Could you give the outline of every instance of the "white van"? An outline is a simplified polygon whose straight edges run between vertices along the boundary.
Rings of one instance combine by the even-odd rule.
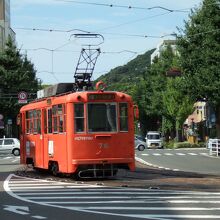
[[[146,143],[148,148],[163,148],[161,133],[156,131],[149,131],[146,135]]]
[[[0,138],[0,153],[6,153],[11,154],[11,153],[15,155],[15,156],[19,156],[20,154],[20,141],[16,138]]]

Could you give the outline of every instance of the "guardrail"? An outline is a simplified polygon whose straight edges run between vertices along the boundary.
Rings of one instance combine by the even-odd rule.
[[[220,157],[220,139],[209,139],[208,143],[207,144],[208,150],[209,148],[209,153],[210,155],[214,155],[218,157],[219,155]]]

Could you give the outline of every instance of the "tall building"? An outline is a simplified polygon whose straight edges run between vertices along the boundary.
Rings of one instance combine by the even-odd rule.
[[[4,48],[9,36],[11,37],[14,42],[15,40],[15,32],[11,29],[10,18],[10,0],[0,0],[0,50],[4,49]]]

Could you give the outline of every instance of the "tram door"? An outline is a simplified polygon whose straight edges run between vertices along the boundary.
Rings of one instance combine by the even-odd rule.
[[[44,151],[43,155],[44,157],[44,167],[47,168],[48,164],[50,150],[49,148],[50,142],[50,138],[52,131],[52,108],[47,108],[43,109],[43,119],[44,129],[42,143],[43,141]]]
[[[30,143],[30,147],[34,147],[35,149],[35,165],[38,167],[44,168],[44,144],[43,137],[44,139],[43,124],[43,116],[44,118],[43,111],[41,110],[37,110],[36,113],[36,121],[34,118],[34,133],[35,131],[37,135],[36,136],[35,141]]]

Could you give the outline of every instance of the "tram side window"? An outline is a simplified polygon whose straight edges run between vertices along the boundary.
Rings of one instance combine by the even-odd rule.
[[[41,110],[37,110],[37,133],[40,134],[41,134]]]
[[[84,132],[84,104],[80,103],[78,104],[74,104],[74,122],[75,132]]]
[[[48,133],[52,133],[52,109],[48,109]]]
[[[39,110],[30,110],[32,111],[27,111],[26,114],[26,133],[29,134],[37,134],[41,133],[41,111]]]
[[[52,113],[53,127],[53,131],[54,133],[58,133],[57,118],[58,120],[57,113],[57,105],[56,105],[52,107]]]
[[[62,133],[66,131],[65,125],[66,123],[66,117],[65,106],[62,104],[57,104],[59,105],[55,105],[52,107],[52,111],[53,127],[53,132],[56,133]]]
[[[37,131],[37,111],[35,110],[33,110],[33,133],[35,133],[36,135]]]
[[[46,109],[43,109],[44,123],[44,133],[47,134],[47,113]]]
[[[33,129],[33,120],[32,122],[33,116],[33,112],[31,111],[27,111],[26,114],[26,123],[25,121],[26,127],[26,131],[25,129],[26,133],[27,134],[31,134]]]
[[[60,133],[65,132],[66,132],[66,109],[64,104],[62,105],[58,105],[58,125],[59,131]]]
[[[41,132],[41,111],[39,110],[34,110],[33,113],[33,130],[34,134],[40,134]]]
[[[119,103],[119,113],[120,127],[120,131],[128,131],[128,104],[126,103]]]

